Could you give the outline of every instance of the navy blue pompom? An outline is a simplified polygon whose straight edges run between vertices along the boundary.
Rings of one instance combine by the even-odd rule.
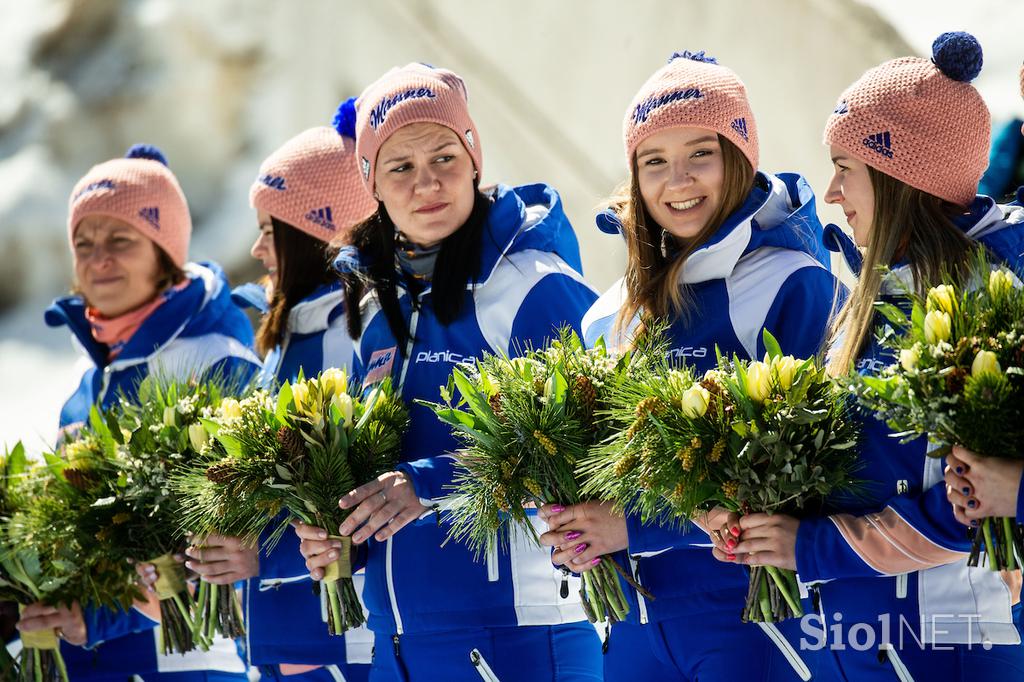
[[[718,64],[717,59],[714,57],[706,55],[705,51],[691,52],[687,49],[682,52],[676,52],[671,55],[668,61],[670,63],[677,59],[687,59],[699,62],[714,64]]]
[[[340,135],[354,139],[356,136],[356,120],[355,97],[351,97],[340,104],[334,117],[332,124],[335,129]]]
[[[133,159],[138,158],[156,161],[166,166],[169,165],[167,159],[159,148],[153,145],[141,144],[136,144],[131,146],[125,155],[125,158]]]
[[[965,32],[947,32],[939,36],[933,43],[932,48],[933,53],[932,61],[943,74],[952,79],[963,82],[969,82],[976,78],[982,69],[983,61],[982,47],[974,36]]]
[[[339,251],[333,262],[333,267],[336,272],[342,275],[353,273],[360,275],[365,275],[368,271],[368,265],[364,263],[357,248],[353,246],[344,246]]]

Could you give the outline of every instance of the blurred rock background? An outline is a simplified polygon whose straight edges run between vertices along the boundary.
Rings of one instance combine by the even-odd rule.
[[[841,90],[870,66],[897,55],[929,53],[931,38],[945,30],[972,30],[986,49],[986,67],[978,83],[997,117],[1007,118],[1021,108],[1016,71],[1024,52],[1013,32],[1024,14],[1015,0],[982,0],[969,4],[919,1],[777,0],[772,2],[664,0],[625,3],[612,0],[518,0],[514,3],[483,3],[470,0],[292,0],[25,0],[0,4],[0,277],[0,442],[23,438],[34,451],[51,438],[60,404],[73,387],[75,355],[64,333],[45,329],[40,310],[70,285],[70,261],[65,226],[67,197],[75,181],[93,164],[120,155],[135,142],[154,143],[164,150],[187,195],[195,224],[191,257],[221,261],[236,283],[258,274],[247,252],[258,230],[246,194],[261,160],[286,139],[309,126],[330,123],[336,105],[392,66],[418,60],[454,69],[466,79],[485,154],[484,182],[548,182],[560,190],[581,241],[588,278],[601,289],[622,274],[622,244],[593,228],[593,210],[625,174],[620,127],[625,107],[641,83],[677,49],[703,49],[737,71],[746,82],[758,120],[764,169],[802,171],[821,195],[831,168],[820,142],[822,126]],[[821,203],[822,218],[836,221],[842,213]]]

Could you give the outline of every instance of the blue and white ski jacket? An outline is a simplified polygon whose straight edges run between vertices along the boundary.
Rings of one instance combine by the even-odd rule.
[[[373,634],[365,627],[349,630],[342,636],[331,636],[328,631],[320,598],[314,594],[312,582],[299,549],[299,538],[288,529],[270,553],[261,548],[259,559],[259,575],[248,580],[246,585],[247,647],[250,663],[257,665],[302,664],[311,665],[370,664]],[[261,386],[271,389],[284,382],[296,379],[300,370],[307,379],[330,367],[348,368],[352,360],[353,345],[347,331],[342,287],[339,282],[322,286],[294,306],[289,313],[282,342],[267,354],[260,377]],[[257,285],[242,285],[232,294],[236,304],[267,312],[266,291]],[[361,591],[363,577],[361,573],[353,576],[357,591]]]
[[[228,283],[220,267],[213,263],[187,263],[185,270],[190,281],[184,289],[167,292],[167,300],[146,319],[113,361],[108,361],[108,347],[94,340],[81,296],[59,298],[45,311],[45,322],[52,327],[67,326],[87,357],[87,365],[78,388],[63,407],[60,417],[61,431],[70,431],[87,421],[92,404],[110,408],[122,394],[131,398],[142,380],[151,373],[180,378],[216,373],[246,381],[259,370],[259,361],[252,349],[253,331],[244,314],[232,303]],[[135,609],[120,613],[105,609],[85,609],[88,642],[85,649],[62,643],[61,648],[71,680],[109,679],[114,676],[144,675],[147,680],[161,679],[159,674],[194,672],[197,681],[205,679],[205,670],[238,673],[239,680],[246,680],[246,666],[234,641],[219,638],[208,652],[194,651],[187,654],[165,655],[158,653],[156,623]],[[188,682],[194,676],[176,675],[175,681]]]
[[[409,477],[424,505],[435,506],[451,493],[454,461],[450,453],[459,447],[450,430],[416,400],[440,401],[439,387],[445,385],[455,365],[489,353],[516,355],[526,346],[540,347],[564,326],[575,327],[597,295],[583,280],[578,244],[556,191],[542,184],[513,187],[500,185],[494,190],[482,244],[480,268],[476,280],[467,287],[460,317],[446,327],[436,320],[429,286],[414,299],[404,287],[397,290],[400,306],[413,339],[401,349],[372,293],[364,297],[364,329],[355,349],[355,365],[366,386],[390,376],[410,407],[411,427],[405,438],[400,467]],[[551,564],[549,552],[524,536],[513,536],[510,550],[496,551],[481,564],[464,545],[446,541],[447,531],[431,513],[417,524],[410,524],[383,543],[370,541],[364,595],[370,626],[379,639],[403,634],[471,628],[561,624],[585,620],[578,598],[578,578],[565,599],[559,595],[563,574]],[[546,530],[538,519],[538,532]]]
[[[816,215],[813,191],[801,176],[790,174],[771,175],[758,171],[753,189],[744,203],[702,246],[689,256],[680,275],[693,303],[689,315],[673,320],[667,332],[671,340],[670,357],[702,372],[716,365],[716,347],[724,354],[754,359],[764,356],[762,329],[770,330],[785,353],[804,358],[816,355],[824,341],[841,286],[829,270],[830,257],[821,240],[822,227]],[[629,622],[640,624],[725,608],[741,609],[749,582],[744,568],[719,562],[712,557],[708,535],[695,526],[687,530],[642,522],[637,515],[627,514],[628,554],[615,557],[625,568],[631,567],[639,582],[656,598],[650,601],[623,583],[623,589],[631,603]],[[585,342],[591,347],[602,335],[611,347],[622,347],[636,321],[620,334],[613,327],[626,295],[621,279],[592,307],[583,320]]]
[[[1020,600],[1021,571],[998,573],[983,567],[969,568],[965,561],[970,548],[966,528],[954,519],[943,479],[944,460],[927,457],[929,446],[924,437],[902,445],[884,423],[864,413],[861,455],[865,465],[857,474],[868,483],[864,499],[836,501],[842,513],[800,521],[796,547],[798,571],[802,582],[831,581],[819,584],[821,613],[826,624],[833,622],[835,613],[841,613],[845,628],[862,621],[877,627],[880,617],[887,614],[894,639],[900,626],[912,628],[919,641],[937,644],[1017,644],[1021,641],[1010,608]],[[986,246],[994,262],[1003,261],[1020,274],[1024,269],[1024,207],[1001,207],[988,197],[978,196],[968,212],[956,221],[967,237]],[[909,265],[895,266],[883,284],[882,296],[899,304],[906,286],[914,286]],[[856,363],[860,373],[876,373],[896,360],[872,341]],[[856,258],[850,268],[860,272]]]

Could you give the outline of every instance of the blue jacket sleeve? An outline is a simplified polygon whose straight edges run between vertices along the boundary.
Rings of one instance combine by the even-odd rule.
[[[940,482],[918,495],[902,495],[889,499],[879,512],[857,516],[842,514],[800,520],[796,544],[797,570],[802,581],[809,582],[834,579],[889,576],[922,570],[964,559],[971,548],[965,528],[955,520],[946,496],[944,483]]]
[[[1017,504],[1017,511],[1016,518],[1018,523],[1024,524],[1024,475],[1022,475],[1021,481],[1018,489]]]
[[[569,326],[582,337],[581,324],[583,317],[597,299],[597,293],[586,284],[562,274],[552,274],[541,279],[529,292],[515,316],[511,330],[511,347],[497,350],[507,352],[511,356],[518,355],[525,347],[542,348],[549,341],[557,338],[561,327]]]
[[[783,353],[800,358],[814,357],[823,346],[833,317],[838,311],[846,297],[847,291],[829,271],[819,267],[805,267],[794,272],[786,280],[768,311],[764,326],[778,341]],[[757,337],[758,359],[764,355],[763,336]]]
[[[644,523],[638,514],[627,513],[625,518],[627,527],[628,543],[628,551],[630,555],[640,555],[674,549],[689,549],[702,544],[704,549],[712,543],[709,537],[697,524],[689,523],[684,526],[673,524],[662,525],[652,521]]]
[[[136,609],[122,610],[103,607],[95,608],[83,608],[83,616],[86,626],[87,640],[84,648],[91,649],[106,641],[153,628],[158,624]]]

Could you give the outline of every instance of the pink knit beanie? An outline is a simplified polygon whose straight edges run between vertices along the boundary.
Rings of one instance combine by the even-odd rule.
[[[165,251],[175,265],[182,268],[186,262],[192,227],[187,201],[176,178],[168,167],[166,159],[158,148],[147,145],[133,145],[124,158],[111,160],[93,167],[75,186],[70,197],[68,225],[69,242],[73,245],[75,231],[83,218],[90,215],[103,215],[121,220],[129,224]]]
[[[335,119],[335,127],[317,127],[306,130],[287,142],[264,161],[250,190],[250,202],[252,206],[318,239],[327,242],[369,217],[377,209],[377,203],[364,187],[355,158],[355,113],[354,98],[341,104]]]
[[[835,110],[827,122],[824,135],[825,144],[836,145],[873,168],[920,190],[959,205],[967,205],[974,199],[979,182],[988,164],[990,132],[990,113],[980,94],[970,83],[982,69],[982,50],[976,39],[966,32],[943,33],[933,42],[933,59],[908,57],[891,60],[869,70],[843,93]]]
[[[632,166],[636,148],[646,138],[664,129],[674,127],[696,127],[711,130],[731,141],[746,156],[754,170],[758,170],[759,152],[756,123],[747,96],[745,86],[733,71],[718,64],[714,58],[706,56],[703,51],[695,53],[686,51],[673,54],[668,63],[653,74],[635,96],[627,111],[623,126],[627,163]]]
[[[400,128],[413,123],[432,122],[448,127],[459,137],[472,159],[478,175],[482,176],[482,158],[479,135],[468,110],[468,94],[464,81],[453,72],[419,63],[412,63],[402,67],[392,69],[364,90],[356,102],[357,155],[363,180],[369,192],[373,193],[378,152],[387,138]]]

